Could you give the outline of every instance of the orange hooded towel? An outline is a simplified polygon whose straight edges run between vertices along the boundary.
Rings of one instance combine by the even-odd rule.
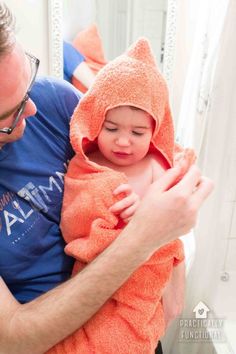
[[[104,51],[101,37],[96,24],[91,24],[89,27],[78,33],[73,41],[73,45],[78,51],[84,55],[85,61],[93,72],[96,75],[100,69],[107,63],[107,61],[104,55]],[[82,92],[84,93],[88,90],[82,83],[73,76],[72,77],[72,84]]]
[[[169,167],[173,165],[175,145],[172,119],[169,106],[167,85],[158,70],[147,39],[139,39],[128,51],[108,64],[99,72],[93,85],[81,100],[73,115],[71,123],[71,142],[76,154],[69,164],[68,171],[65,177],[65,190],[61,224],[61,228],[67,244],[65,249],[66,253],[76,258],[74,272],[78,272],[106,248],[117,236],[120,232],[119,225],[119,218],[110,212],[109,208],[118,200],[113,194],[113,190],[121,184],[127,182],[126,176],[122,173],[110,169],[90,161],[86,153],[92,149],[96,148],[96,139],[101,129],[107,110],[122,105],[131,105],[142,109],[150,114],[154,119],[156,123],[150,148],[152,152],[161,153]],[[162,247],[152,256],[148,262],[137,270],[131,277],[105,304],[95,316],[86,323],[83,327],[50,350],[48,353],[115,354],[149,354],[154,353],[158,340],[164,333],[165,326],[161,301],[163,290],[170,277],[173,267],[184,259],[183,246],[179,239]]]

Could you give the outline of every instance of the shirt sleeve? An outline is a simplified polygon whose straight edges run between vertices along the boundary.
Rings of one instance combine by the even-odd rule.
[[[64,64],[63,62],[64,68],[64,79],[70,82],[71,82],[72,77],[73,73],[77,66],[85,60],[85,57],[76,49],[69,43],[65,41],[63,41],[63,58]]]

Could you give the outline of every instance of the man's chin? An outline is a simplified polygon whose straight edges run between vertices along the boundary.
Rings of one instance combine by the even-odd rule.
[[[13,139],[15,139],[11,141],[16,141],[22,138],[23,135],[25,130],[26,124],[22,124],[12,133],[13,135]]]
[[[22,138],[23,135],[25,130],[26,124],[25,120],[23,121],[22,121],[20,125],[15,128],[13,132],[9,135],[1,134],[3,136],[0,136],[0,148],[4,146],[4,145],[18,140]]]

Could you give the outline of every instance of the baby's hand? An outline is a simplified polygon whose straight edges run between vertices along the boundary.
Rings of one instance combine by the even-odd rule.
[[[119,195],[117,194],[124,193],[124,196],[125,195],[123,199],[117,202],[112,206],[111,206],[109,210],[114,213],[119,215],[123,220],[124,222],[128,223],[130,219],[135,213],[139,205],[140,201],[140,199],[138,195],[134,192],[129,184],[122,184],[116,188],[113,192],[114,195]]]

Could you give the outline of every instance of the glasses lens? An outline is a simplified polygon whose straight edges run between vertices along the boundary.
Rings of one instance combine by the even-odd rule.
[[[11,128],[11,131],[15,128],[20,118],[23,113],[28,100],[29,100],[29,98],[28,94],[27,94],[22,102],[22,103],[17,112],[15,113],[14,122]]]
[[[27,92],[28,92],[28,94],[31,89],[34,83],[37,73],[40,61],[35,57],[29,53],[26,53],[27,56],[29,60],[31,67],[31,78],[30,85]]]
[[[11,134],[14,129],[16,126],[20,118],[23,113],[28,100],[29,100],[29,93],[31,90],[33,86],[37,73],[40,61],[35,57],[29,53],[26,53],[27,56],[29,60],[31,68],[31,77],[30,84],[28,88],[27,92],[19,108],[15,114],[14,119],[13,125],[9,128],[6,128],[0,129],[0,133],[2,133]]]

